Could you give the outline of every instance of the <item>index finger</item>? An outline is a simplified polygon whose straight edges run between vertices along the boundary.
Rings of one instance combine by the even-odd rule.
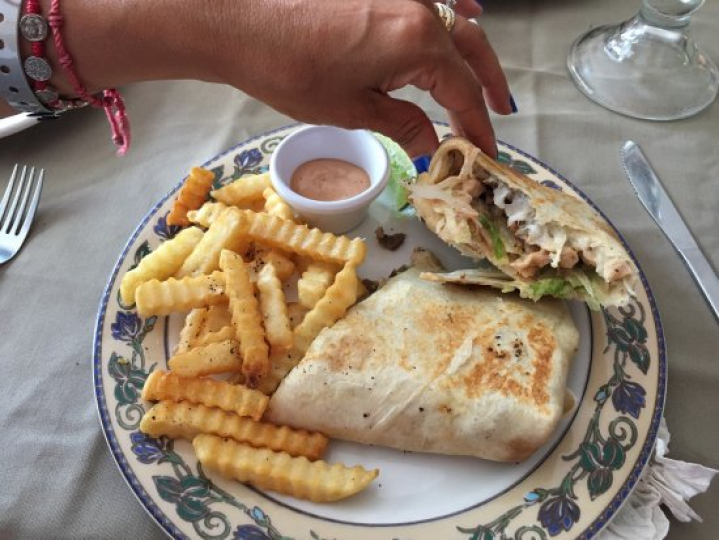
[[[455,46],[483,87],[488,103],[493,110],[501,114],[511,114],[510,95],[508,84],[498,58],[480,25],[457,15],[454,28],[451,37]]]
[[[462,134],[493,158],[497,152],[495,136],[484,99],[481,85],[453,44],[448,34],[437,38],[445,40],[446,44],[438,53],[424,58],[422,69],[411,83],[421,89],[428,91],[436,102],[445,108],[461,128]],[[440,25],[438,30],[443,31]]]
[[[480,3],[476,0],[457,0],[456,4],[454,8],[457,14],[461,15],[468,18],[473,17],[478,17],[483,13],[483,9]]]

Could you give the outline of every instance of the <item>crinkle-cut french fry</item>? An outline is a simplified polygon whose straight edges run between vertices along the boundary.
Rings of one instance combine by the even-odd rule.
[[[207,314],[202,328],[195,340],[194,346],[199,346],[235,338],[234,328],[232,326],[232,316],[228,304],[218,304],[208,308]]]
[[[222,272],[214,272],[210,274],[180,279],[170,278],[165,281],[151,280],[141,285],[136,291],[136,306],[138,314],[143,317],[154,315],[167,315],[171,313],[188,311],[194,308],[217,304],[228,303],[225,294],[225,278]]]
[[[260,420],[266,409],[269,398],[260,392],[246,387],[208,378],[192,378],[182,377],[174,373],[157,370],[152,372],[145,382],[142,392],[143,399],[151,401],[185,401],[202,404],[210,407],[214,407],[256,420]]]
[[[306,315],[309,310],[298,302],[289,302],[287,305],[291,328],[294,330],[302,321]]]
[[[333,282],[337,273],[340,269],[335,264],[319,261],[309,264],[297,283],[297,287],[299,303],[309,310],[313,308],[316,304],[324,295],[327,289]]]
[[[186,352],[177,354],[169,359],[168,366],[172,372],[184,377],[198,377],[216,374],[241,371],[242,359],[239,354],[239,348],[237,342],[233,340],[224,341],[193,348]]]
[[[224,380],[228,383],[234,385],[245,385],[245,378],[241,371],[240,372],[230,373]]]
[[[270,263],[265,265],[258,275],[257,286],[259,293],[260,310],[263,318],[266,337],[272,352],[280,352],[289,350],[293,344],[293,333],[291,328],[282,284],[278,277],[274,266]]]
[[[190,227],[179,232],[175,237],[160,244],[157,249],[144,257],[136,267],[125,274],[121,282],[120,292],[123,301],[127,306],[135,302],[135,290],[143,283],[152,279],[164,280],[175,274],[202,238],[204,233],[196,227]]]
[[[291,208],[276,192],[272,187],[268,187],[263,192],[263,196],[265,200],[264,211],[269,214],[277,216],[283,219],[294,221],[294,214]]]
[[[278,249],[269,249],[260,256],[261,260],[263,260],[265,264],[271,264],[274,266],[278,279],[283,282],[288,280],[293,274],[295,270],[295,265],[289,256],[285,253]]]
[[[194,308],[187,315],[182,329],[181,329],[178,343],[174,351],[175,354],[186,352],[195,346],[197,338],[203,329],[209,308]]]
[[[206,229],[210,227],[213,222],[217,220],[222,213],[229,207],[223,203],[217,202],[206,202],[197,210],[192,210],[187,213],[188,220],[192,223],[199,225]]]
[[[257,487],[317,502],[328,502],[342,499],[358,493],[367,487],[378,474],[378,470],[368,471],[358,466],[349,468],[341,464],[331,465],[321,460],[310,462],[306,457],[291,457],[288,453],[255,448],[232,440],[205,434],[200,434],[194,438],[193,445],[198,459],[203,466],[218,471],[223,475]]]
[[[240,417],[233,413],[199,404],[164,401],[158,403],[145,413],[140,424],[140,430],[153,437],[165,436],[171,438],[183,438],[191,440],[196,436],[203,433],[230,438],[257,448],[267,448],[274,451],[283,451],[292,456],[303,456],[312,461],[320,459],[326,450],[328,439],[324,435],[263,422],[258,422],[248,418]]]
[[[174,353],[176,354],[188,351],[193,348],[223,341],[235,339],[234,330],[231,325],[231,315],[227,304],[220,304],[202,308],[193,309],[186,317],[185,323],[180,333],[180,338]]]
[[[227,294],[232,315],[232,322],[236,336],[240,343],[240,349],[243,360],[242,372],[245,376],[248,386],[255,387],[263,377],[268,373],[270,368],[269,349],[265,340],[265,334],[262,324],[262,317],[257,300],[254,293],[255,287],[251,282],[248,270],[240,255],[223,249],[220,259],[220,265],[225,273]]]
[[[212,333],[219,331],[232,324],[232,316],[228,305],[224,304],[220,304],[218,305],[210,306],[208,309],[203,328],[203,332]]]
[[[313,309],[309,311],[300,325],[295,328],[295,345],[303,354],[321,330],[332,325],[343,316],[346,312],[357,300],[357,280],[356,267],[349,262],[337,275],[334,282],[327,290],[324,296],[317,303]]]
[[[269,396],[274,393],[282,381],[293,368],[298,365],[304,355],[295,349],[289,351],[277,353],[271,355],[271,369],[267,376],[262,379],[256,389]]]
[[[269,249],[256,242],[252,241],[247,244],[246,249],[239,253],[245,263],[249,265],[255,264],[259,266],[263,265],[265,263],[259,258]]]
[[[227,326],[215,331],[209,331],[201,333],[197,338],[193,346],[196,347],[200,347],[208,345],[212,343],[216,343],[228,340],[232,340],[236,341],[235,331],[232,325]]]
[[[205,201],[211,189],[214,178],[213,173],[204,169],[197,167],[193,167],[187,179],[181,188],[170,212],[167,217],[166,221],[168,225],[175,225],[184,227],[189,225],[186,212],[200,208]]]
[[[251,282],[256,283],[257,277],[262,268],[267,264],[273,264],[279,279],[284,282],[294,274],[295,269],[295,265],[289,254],[279,249],[264,247],[256,243],[252,242],[249,247],[242,255],[243,259],[246,263],[250,271]]]
[[[336,236],[330,233],[325,233],[318,229],[311,229],[306,226],[265,213],[256,213],[245,209],[244,213],[250,222],[249,237],[268,245],[315,259],[340,263],[353,262],[356,266],[362,263],[366,255],[366,245],[360,238],[351,239],[345,236]]]
[[[262,200],[264,190],[271,186],[269,173],[243,177],[211,193],[214,199],[227,205],[238,206],[243,206],[258,200]]]
[[[314,259],[296,254],[294,254],[293,258],[295,265],[295,267],[300,276],[306,271],[310,264],[316,262]],[[341,267],[338,265],[338,269]]]
[[[265,212],[264,207],[265,203],[264,199],[259,199],[257,200],[237,208],[245,210],[250,210],[254,212]]]
[[[249,224],[242,211],[235,208],[228,207],[212,224],[175,276],[179,278],[193,275],[207,274],[218,269],[220,253],[223,249],[240,250],[245,239]]]

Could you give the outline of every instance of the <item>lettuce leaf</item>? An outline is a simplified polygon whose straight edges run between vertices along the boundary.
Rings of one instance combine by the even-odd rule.
[[[607,285],[598,276],[593,280],[580,270],[576,270],[568,275],[568,279],[575,289],[584,289],[585,293],[583,297],[589,308],[593,310],[599,310],[601,305],[607,296]]]
[[[486,215],[482,215],[479,219],[482,226],[489,234],[491,238],[495,257],[499,260],[503,260],[506,256],[506,250],[499,229]]]
[[[396,142],[389,138],[376,132],[375,135],[387,152],[390,160],[390,177],[388,183],[388,189],[392,192],[396,210],[401,210],[409,204],[408,195],[408,191],[405,185],[414,181],[417,175],[415,168],[410,158]]]
[[[581,270],[574,270],[565,277],[543,277],[531,284],[528,288],[529,296],[533,299],[537,300],[544,296],[551,296],[565,299],[577,296],[581,298],[588,306],[591,310],[598,310],[608,297],[607,285],[598,276],[594,279]]]
[[[533,299],[538,299],[544,296],[551,296],[559,298],[570,298],[575,288],[567,279],[559,277],[552,277],[550,278],[541,278],[530,285],[528,289]]]
[[[484,268],[474,268],[444,273],[436,273],[433,281],[471,285],[479,285],[492,287],[504,293],[518,291],[521,297],[536,301],[546,296],[567,299],[575,298],[585,302],[591,310],[600,310],[602,305],[608,305],[615,301],[610,293],[609,287],[593,270],[581,268],[571,272],[566,276],[557,276],[552,269],[545,269],[535,282],[519,281],[496,269]]]

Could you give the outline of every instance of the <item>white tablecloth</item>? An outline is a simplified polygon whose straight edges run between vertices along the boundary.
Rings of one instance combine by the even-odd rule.
[[[48,169],[41,206],[28,244],[15,261],[0,270],[0,538],[164,538],[163,534],[132,495],[110,456],[97,416],[91,374],[93,327],[102,290],[124,243],[146,212],[187,173],[188,168],[247,138],[292,122],[231,88],[193,82],[167,82],[136,85],[125,89],[135,142],[127,158],[116,158],[102,112],[82,111],[0,141],[0,178],[8,176],[15,161]],[[638,9],[639,3],[616,0],[487,2],[482,21],[504,64],[520,113],[494,121],[500,138],[544,160],[587,192],[625,235],[645,270],[658,301],[668,342],[669,384],[666,415],[672,434],[671,456],[719,468],[719,328],[679,259],[639,204],[619,167],[618,148],[629,137],[642,144],[713,266],[719,265],[719,104],[685,121],[661,124],[634,120],[615,115],[589,102],[569,81],[564,58],[573,39],[591,26],[624,19]],[[672,524],[669,539],[715,540],[719,530],[719,484],[692,501],[705,523]],[[719,2],[709,2],[692,24],[693,32],[715,60],[719,60]],[[422,105],[434,119],[446,119],[443,113],[427,96],[411,91],[404,93]]]

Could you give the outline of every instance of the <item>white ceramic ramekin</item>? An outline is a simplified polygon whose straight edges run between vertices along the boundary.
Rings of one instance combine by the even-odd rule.
[[[349,130],[328,126],[314,126],[310,125],[299,129],[288,136],[275,148],[270,160],[270,175],[274,189],[310,226],[319,228],[325,231],[340,234],[351,230],[362,222],[372,201],[379,196],[386,186],[390,173],[389,158],[383,146],[368,130]],[[369,175],[370,187],[361,193],[350,198],[337,201],[317,201],[299,195],[290,188],[290,180],[296,168],[306,162],[322,158],[341,159],[361,168]]]

